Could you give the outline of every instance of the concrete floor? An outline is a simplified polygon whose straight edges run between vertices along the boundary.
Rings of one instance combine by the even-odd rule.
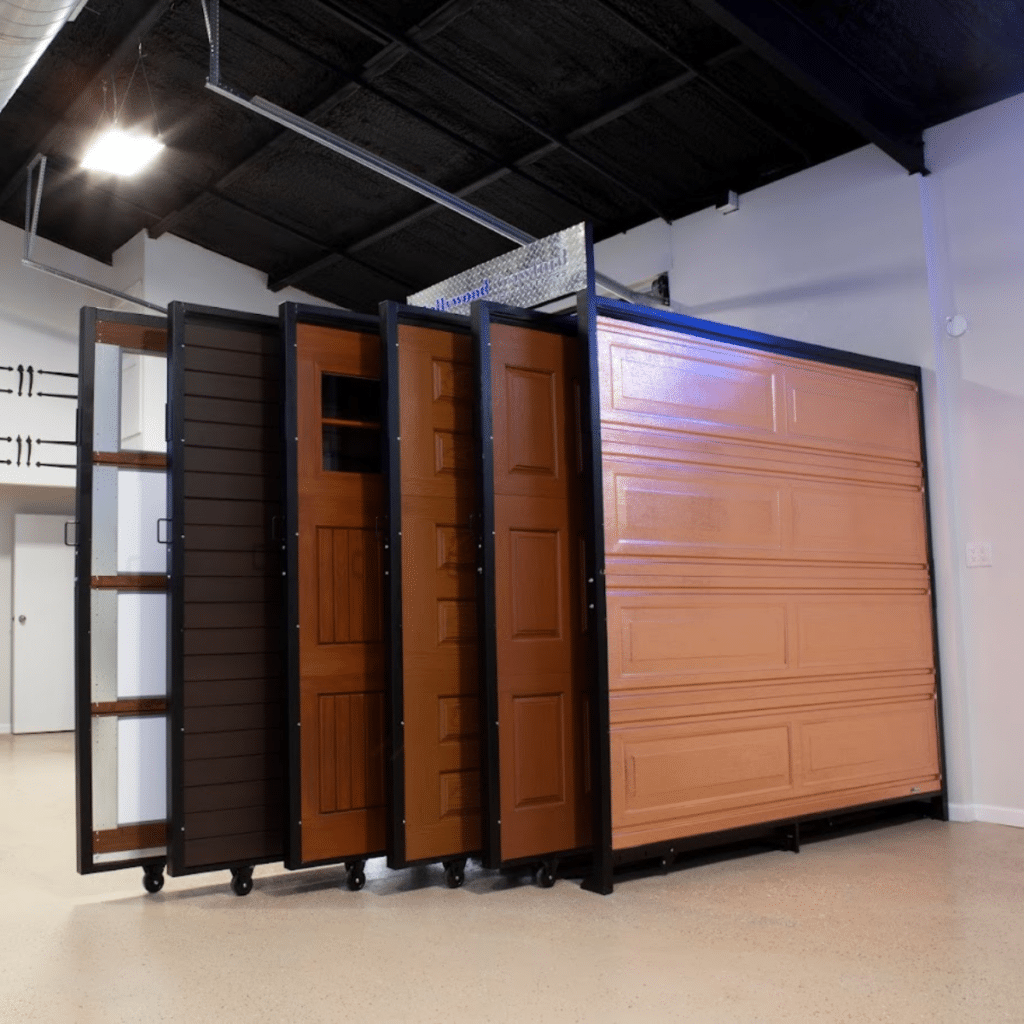
[[[1024,1022],[1024,829],[920,821],[805,846],[801,854],[774,852],[626,880],[604,899],[562,879],[551,889],[471,868],[461,890],[445,889],[440,867],[393,873],[374,861],[362,893],[344,890],[340,868],[290,873],[279,867],[258,868],[253,894],[241,899],[229,892],[227,872],[169,880],[160,895],[144,894],[139,869],[80,878],[75,872],[72,740],[69,735],[0,737],[0,1022],[116,1023],[121,1022],[424,1022],[695,1022],[701,1024],[752,1022]]]

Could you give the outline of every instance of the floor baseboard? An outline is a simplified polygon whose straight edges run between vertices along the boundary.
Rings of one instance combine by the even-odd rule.
[[[974,805],[976,820],[996,824],[1024,828],[1024,809],[986,805]]]
[[[949,816],[951,821],[962,822],[973,822],[977,821],[1014,827],[1024,828],[1024,810],[1020,809],[988,805],[968,804],[951,804],[949,806]]]

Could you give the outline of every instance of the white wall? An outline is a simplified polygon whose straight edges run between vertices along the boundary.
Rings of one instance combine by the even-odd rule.
[[[21,265],[24,232],[0,221],[0,367],[21,365],[61,372],[76,372],[79,307],[85,303],[107,304],[99,294],[78,288]],[[76,394],[76,381],[72,378],[45,378],[34,372],[33,398],[28,397],[28,374],[22,375],[22,396],[17,396],[18,373],[0,370],[0,431],[0,438],[21,436],[51,440],[75,440],[75,401],[38,397],[38,391]],[[33,486],[74,486],[74,471],[36,467],[37,461],[74,463],[73,450],[64,446],[33,446],[33,466],[16,465],[16,444],[0,440],[0,485],[15,483]],[[37,241],[33,258],[108,284],[111,268],[42,240]],[[28,447],[22,447],[23,461]]]
[[[0,485],[0,733],[9,732],[11,727],[11,684],[13,619],[12,608],[12,562],[14,538],[14,517],[18,513],[65,514],[73,519],[75,502],[73,490],[50,487],[39,487]]]
[[[948,275],[945,316],[958,312],[967,317],[969,330],[955,345],[960,374],[956,402],[961,487],[958,508],[961,541],[991,541],[993,567],[962,570],[974,759],[974,806],[980,819],[1024,826],[1024,779],[1020,751],[1024,730],[1024,332],[1021,328],[1024,287],[1024,134],[1024,96],[1018,96],[935,128],[927,134],[927,160],[934,173],[929,181]]]
[[[279,304],[285,301],[320,302],[295,288],[275,294],[266,289],[266,275],[169,235],[152,241],[142,232],[115,253],[111,267],[43,240],[37,241],[34,259],[160,304],[178,300],[276,316]],[[76,371],[80,307],[86,305],[147,311],[22,266],[23,231],[0,221],[0,366],[30,362],[53,369]],[[11,559],[14,514],[21,512],[74,514],[74,474],[70,470],[15,472],[0,464],[0,732],[9,730],[11,719]],[[44,401],[33,404],[0,393],[0,437],[27,432],[54,438],[73,437],[73,402]],[[8,459],[10,446],[0,442],[0,460]],[[0,388],[9,387],[9,374],[0,373]]]
[[[149,301],[164,306],[173,301],[181,301],[241,311],[277,316],[280,303],[291,301],[330,305],[296,289],[290,288],[275,293],[268,290],[266,274],[203,249],[174,235],[166,234],[157,239],[152,239],[142,233],[115,254],[115,269],[122,253],[137,258],[140,241],[143,262],[142,275],[143,297]]]
[[[1017,749],[1024,734],[1024,534],[1024,334],[1017,326],[1024,287],[1024,200],[1020,180],[1024,164],[1024,97],[1018,97],[933,129],[925,135],[931,177],[910,176],[874,147],[867,147],[741,197],[740,211],[724,216],[710,208],[671,224],[666,257],[665,225],[652,223],[597,245],[597,269],[626,281],[669,268],[674,309],[689,315],[836,348],[922,365],[931,494],[950,798],[955,816],[1024,825],[1024,778]],[[991,569],[965,569],[964,541],[991,540],[995,557]],[[944,331],[945,319],[958,311],[972,324],[965,338],[954,342]]]

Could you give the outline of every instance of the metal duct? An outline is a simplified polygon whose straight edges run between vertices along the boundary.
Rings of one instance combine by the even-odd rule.
[[[4,109],[25,78],[60,30],[82,4],[80,0],[0,0],[0,112]]]

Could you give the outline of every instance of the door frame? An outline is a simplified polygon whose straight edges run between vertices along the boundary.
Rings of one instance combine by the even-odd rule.
[[[354,851],[335,857],[313,861],[305,859],[302,848],[301,659],[299,636],[299,492],[297,333],[300,324],[316,325],[370,334],[379,334],[380,322],[376,316],[287,301],[279,307],[284,353],[284,406],[285,544],[287,636],[286,646],[287,700],[288,713],[287,734],[288,785],[287,790],[288,824],[285,865],[289,869],[332,864],[355,858],[380,856],[385,851]]]
[[[100,324],[109,323],[159,330],[169,337],[167,319],[150,315],[126,313],[83,307],[80,314],[79,353],[79,400],[77,420],[78,461],[76,475],[75,614],[75,730],[77,867],[80,875],[132,867],[163,869],[167,854],[129,858],[124,860],[96,862],[93,841],[92,674],[91,622],[92,604],[92,559],[95,368],[95,348]]]

